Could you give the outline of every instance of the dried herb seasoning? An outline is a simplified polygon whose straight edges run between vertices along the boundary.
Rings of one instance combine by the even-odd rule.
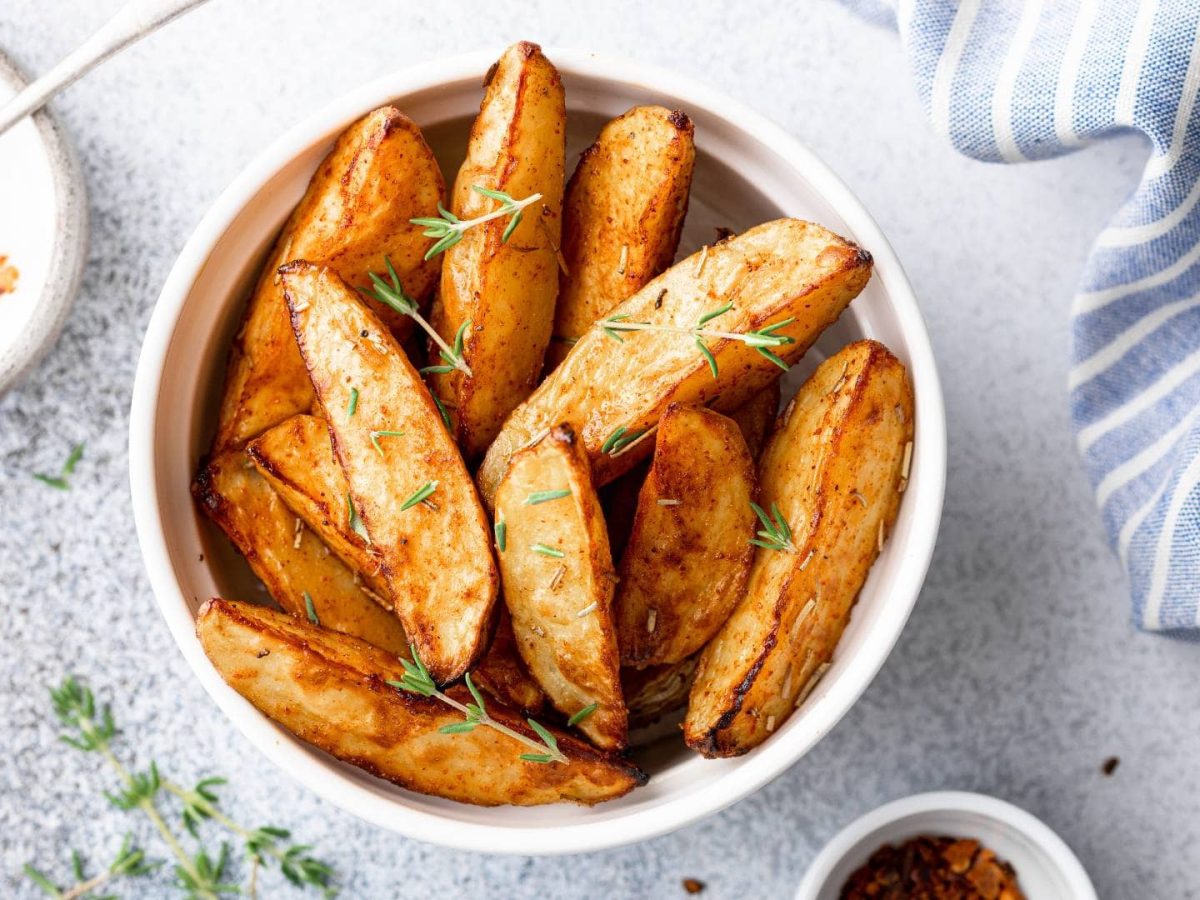
[[[920,836],[897,846],[885,845],[874,852],[867,863],[850,876],[840,893],[841,900],[975,900],[1025,900],[1013,868],[976,840],[966,838]]]

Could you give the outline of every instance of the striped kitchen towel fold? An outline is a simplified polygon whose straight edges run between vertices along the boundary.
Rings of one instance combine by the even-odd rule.
[[[1095,241],[1074,298],[1069,385],[1070,409],[1078,444],[1111,540],[1129,576],[1135,623],[1142,629],[1200,638],[1200,109],[1200,2],[1196,0],[928,0],[844,0],[871,21],[892,22],[899,30],[919,93],[933,125],[963,154],[992,162],[1021,162],[1063,154],[1104,135],[1134,128],[1148,136],[1153,148],[1138,188]]]

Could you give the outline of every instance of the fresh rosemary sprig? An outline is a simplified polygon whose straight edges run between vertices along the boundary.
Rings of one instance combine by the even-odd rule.
[[[404,511],[426,500],[436,491],[440,481],[434,480],[428,482],[423,485],[406,500],[405,500],[400,509]]]
[[[68,479],[73,473],[84,452],[85,443],[76,443],[72,448],[58,476],[52,476],[40,473],[34,474],[34,478],[49,486],[59,490],[66,491],[70,487]]]
[[[610,337],[623,342],[620,332],[651,331],[691,336],[708,363],[714,378],[718,376],[718,366],[715,357],[705,343],[705,339],[725,339],[744,343],[785,371],[789,368],[787,363],[769,349],[795,343],[794,338],[776,333],[781,329],[793,323],[795,319],[789,318],[757,330],[744,333],[722,331],[703,327],[708,323],[733,309],[733,303],[727,303],[702,315],[695,326],[691,328],[661,324],[627,321],[629,314],[619,314],[600,320],[596,324]]]
[[[445,374],[466,365],[463,358],[465,334],[471,323],[469,319],[461,324],[456,332],[454,343],[451,351],[439,350],[439,357],[445,361],[444,365],[427,366],[420,369],[420,374]],[[466,369],[468,375],[470,370]]]
[[[554,490],[549,490],[533,492],[524,501],[525,505],[536,505],[558,499],[570,496],[572,492],[570,489],[558,489]]]
[[[85,875],[83,855],[77,850],[72,850],[72,870],[76,883],[68,888],[61,888],[54,884],[47,875],[27,863],[23,868],[25,874],[47,895],[58,900],[72,900],[89,895],[95,900],[116,900],[116,895],[97,895],[93,893],[109,882],[121,877],[138,877],[150,874],[160,867],[162,863],[146,861],[143,851],[132,845],[130,835],[126,834],[116,856],[107,869],[94,876],[89,877]]]
[[[154,826],[175,859],[175,884],[190,898],[209,900],[244,892],[241,886],[227,880],[229,849],[225,843],[214,857],[202,845],[190,855],[167,823],[158,805],[164,792],[182,800],[181,820],[187,832],[196,839],[201,820],[212,819],[244,840],[248,856],[255,867],[271,858],[278,860],[284,876],[298,886],[313,886],[332,896],[332,868],[307,854],[308,848],[300,844],[282,850],[277,842],[289,834],[280,828],[246,829],[219,811],[213,787],[224,780],[210,777],[188,790],[163,777],[154,761],[145,772],[132,772],[118,758],[111,745],[117,732],[110,706],[97,707],[92,691],[68,676],[60,687],[50,691],[56,716],[70,731],[60,737],[63,742],[83,752],[99,754],[110,766],[120,779],[120,790],[105,794],[113,805],[122,810],[141,810]],[[79,898],[119,875],[146,875],[156,868],[127,839],[107,873],[84,880],[82,857],[74,853],[74,870],[81,883],[68,890],[59,889],[42,873],[28,865],[25,873],[52,897]],[[255,896],[253,879],[245,894]]]
[[[319,618],[317,614],[312,596],[308,591],[304,591],[303,594],[307,617],[310,622],[316,625],[320,624]]]
[[[359,392],[357,388],[352,387],[350,391],[347,407],[346,419],[348,420],[354,416],[356,412],[359,398]]]
[[[536,543],[531,546],[531,549],[538,554],[554,558],[563,558],[566,554],[561,550],[542,543]]]
[[[507,527],[506,522],[502,517],[494,523],[494,530],[497,548],[501,552],[506,552],[506,541]]]
[[[569,718],[568,725],[573,727],[585,720],[596,711],[598,704],[594,702],[579,710]]]
[[[413,218],[410,222],[425,228],[424,235],[437,241],[425,254],[426,260],[456,245],[470,228],[504,216],[512,216],[501,237],[501,242],[506,244],[522,218],[522,209],[541,200],[541,193],[535,193],[522,200],[516,200],[505,192],[487,189],[477,184],[471,187],[476,192],[497,202],[501,205],[489,213],[467,220],[461,220],[438,203],[439,217]]]
[[[381,457],[384,457],[384,452],[378,440],[381,437],[396,437],[403,436],[404,430],[372,430],[370,433],[370,440],[372,444]]]
[[[440,691],[419,657],[414,644],[410,649],[412,661],[400,659],[406,673],[400,680],[386,682],[397,689],[435,698],[464,714],[464,721],[443,726],[438,731],[444,734],[468,733],[480,725],[491,728],[538,752],[521,754],[520,758],[527,761],[543,763],[568,762],[567,758],[558,748],[557,740],[550,732],[531,718],[526,720],[529,725],[542,740],[541,744],[489,717],[483,698],[468,673],[463,679],[475,703],[464,704]]]
[[[775,503],[771,503],[771,515],[769,516],[759,505],[752,502],[750,505],[763,526],[757,533],[760,539],[751,539],[748,543],[768,549],[796,553],[796,548],[792,540],[792,531]]]
[[[431,396],[441,416],[441,418],[447,430],[453,432],[453,427],[451,419],[447,409],[443,402],[437,395],[431,391]]]
[[[626,426],[619,426],[611,433],[602,445],[601,452],[607,454],[615,454],[644,435],[646,430],[640,430],[632,432],[627,432]]]
[[[372,544],[371,539],[361,519],[353,502],[351,495],[347,492],[346,496],[347,512],[347,523],[352,532],[362,538],[367,545]]]
[[[447,343],[421,314],[417,302],[407,295],[389,256],[385,258],[388,280],[373,272],[368,273],[373,285],[372,289],[360,288],[361,292],[388,306],[396,311],[413,319],[440,348],[440,354],[446,362],[469,377],[472,375],[471,369],[461,357],[461,340],[463,329],[459,329],[459,335],[456,339],[460,352],[456,354],[454,348]]]

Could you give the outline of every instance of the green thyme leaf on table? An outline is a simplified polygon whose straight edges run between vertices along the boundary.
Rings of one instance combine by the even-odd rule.
[[[83,456],[85,446],[83,442],[73,445],[59,475],[53,476],[40,473],[34,474],[34,478],[46,485],[62,491],[70,490],[69,477],[74,473],[78,463]]]

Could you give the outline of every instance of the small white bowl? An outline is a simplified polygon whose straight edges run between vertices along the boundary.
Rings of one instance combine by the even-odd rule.
[[[738,230],[786,214],[815,220],[862,243],[875,257],[875,275],[861,296],[822,340],[812,358],[864,335],[880,339],[910,367],[916,398],[916,431],[911,477],[895,530],[867,583],[828,673],[801,709],[761,747],[742,758],[709,762],[687,751],[677,739],[638,750],[636,759],[651,775],[650,785],[598,807],[478,808],[410,793],[324,755],[275,726],[225,684],[207,660],[193,632],[196,609],[209,596],[261,597],[247,569],[193,506],[188,484],[211,439],[230,339],[239,324],[246,293],[273,238],[339,132],[370,109],[392,102],[418,123],[451,177],[462,158],[470,123],[478,110],[483,76],[500,51],[434,62],[382,78],[347,95],[285,134],[251,164],[216,202],[176,260],[150,322],[137,372],[130,426],[131,487],[138,534],[153,589],[173,636],[205,689],[249,740],[289,775],[334,803],[375,824],[423,840],[475,851],[546,854],[590,851],[641,840],[673,830],[722,809],[764,785],[802,757],[850,708],[880,668],[907,620],[931,558],[941,513],[945,474],[945,424],[941,390],[924,323],[900,264],[869,214],[821,161],[776,125],[709,89],[661,69],[576,51],[548,49],[566,85],[570,165],[606,120],[641,102],[686,110],[696,124],[697,164],[682,253],[712,240],[719,224]]]
[[[934,792],[907,797],[879,807],[850,824],[826,844],[807,871],[794,900],[836,900],[848,877],[868,860],[872,853],[884,844],[898,844],[920,835],[974,838],[1013,866],[1023,893],[1030,900],[1096,900],[1097,894],[1079,859],[1056,833],[1033,815],[1009,803],[990,796],[966,792]]]

